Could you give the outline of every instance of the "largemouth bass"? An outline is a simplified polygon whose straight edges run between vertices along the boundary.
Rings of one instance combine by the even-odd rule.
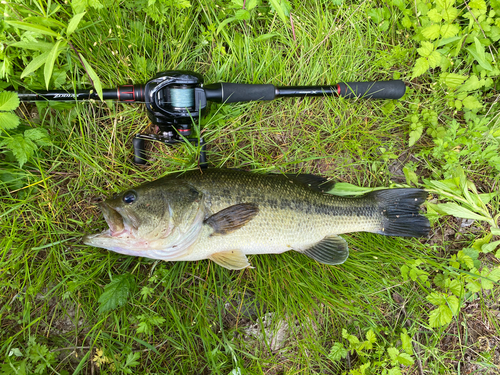
[[[324,193],[332,187],[331,183],[320,177],[309,175],[265,175],[236,170],[210,169],[171,175],[126,191],[99,204],[109,228],[100,234],[88,235],[83,239],[86,244],[124,254],[168,261],[192,261],[209,259],[228,269],[241,269],[250,266],[246,255],[278,253],[294,250],[322,263],[333,265],[343,263],[349,255],[347,242],[339,234],[364,231],[385,235],[417,237],[426,236],[430,228],[428,219],[419,214],[419,207],[428,195],[423,190],[410,188],[380,190],[369,193],[361,197],[347,198]]]

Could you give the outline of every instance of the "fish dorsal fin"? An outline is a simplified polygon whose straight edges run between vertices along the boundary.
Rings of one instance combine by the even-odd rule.
[[[232,270],[238,270],[249,267],[250,265],[246,256],[241,250],[228,250],[230,251],[225,251],[213,254],[208,258],[210,259],[219,265],[225,268]]]
[[[315,260],[321,263],[332,265],[340,264],[345,262],[348,257],[349,253],[347,242],[342,238],[336,235],[332,235],[324,238],[324,239],[307,249],[302,251],[302,253]]]
[[[214,230],[213,235],[222,235],[227,234],[242,227],[254,218],[259,211],[258,205],[251,203],[244,203],[231,206],[220,211],[214,214],[205,220],[205,224],[210,225]]]
[[[287,178],[291,180],[295,181],[306,186],[315,191],[322,192],[326,192],[332,189],[336,182],[334,180],[330,180],[330,181],[323,177],[311,174],[301,174],[297,175],[291,174],[286,174]]]

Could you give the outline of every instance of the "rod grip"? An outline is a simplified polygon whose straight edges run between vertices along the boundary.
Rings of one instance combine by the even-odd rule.
[[[276,89],[274,85],[270,84],[249,84],[227,83],[217,83],[208,85],[204,86],[207,96],[207,100],[218,102],[227,103],[243,102],[263,100],[273,100],[276,96]]]
[[[389,81],[363,82],[356,82],[338,83],[338,95],[346,98],[354,98],[359,97],[375,99],[399,99],[405,94],[406,86],[402,80],[393,80]]]

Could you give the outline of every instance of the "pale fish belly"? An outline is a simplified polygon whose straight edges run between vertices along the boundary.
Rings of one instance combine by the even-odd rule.
[[[345,233],[362,231],[369,232],[376,232],[380,230],[380,219],[378,215],[370,216],[324,215],[304,215],[299,213],[282,210],[267,212],[263,210],[251,221],[241,228],[224,235],[212,235],[212,230],[209,226],[201,232],[198,239],[187,252],[175,260],[182,261],[206,259],[213,254],[220,252],[234,250],[240,250],[245,254],[277,254],[291,250],[302,251],[314,245],[328,236]]]

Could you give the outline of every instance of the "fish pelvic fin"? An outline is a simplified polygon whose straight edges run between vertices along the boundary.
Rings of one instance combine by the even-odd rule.
[[[345,262],[348,257],[349,253],[347,242],[341,237],[335,235],[331,235],[326,237],[322,240],[310,247],[300,252],[321,263],[332,265],[341,264]]]
[[[242,227],[254,218],[258,214],[259,210],[258,205],[251,203],[244,203],[231,206],[220,211],[207,218],[204,223],[210,225],[214,230],[213,235],[222,235],[230,233]]]
[[[421,237],[427,236],[430,230],[430,225],[429,221],[426,217],[419,214],[419,206],[426,200],[427,192],[421,189],[405,188],[393,189],[381,190],[372,192],[367,195],[376,200],[381,211],[382,215],[382,221],[381,228],[377,233],[390,236]]]
[[[250,267],[250,264],[245,254],[240,250],[231,250],[215,253],[208,257],[209,259],[213,261],[217,264],[225,268],[232,270],[238,270]]]

